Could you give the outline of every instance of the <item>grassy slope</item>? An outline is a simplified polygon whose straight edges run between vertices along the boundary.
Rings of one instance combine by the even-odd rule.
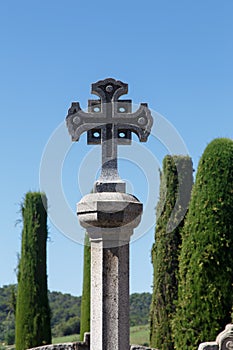
[[[147,325],[142,325],[138,326],[130,327],[130,344],[144,345],[149,346],[149,324]]]
[[[133,344],[144,345],[144,344],[148,345],[149,343],[149,325],[140,325],[142,326],[138,326],[130,327],[130,343]],[[53,344],[63,343],[68,342],[72,342],[79,341],[79,335],[77,334],[75,335],[71,335],[62,337],[54,338],[53,339]]]
[[[130,327],[130,344],[144,345],[148,346],[149,342],[149,324],[147,325],[143,325]],[[53,344],[58,344],[71,342],[75,342],[80,340],[79,338],[79,334],[74,334],[76,335],[72,335],[61,337],[53,338],[52,340]],[[14,345],[12,346],[6,346],[0,345],[0,350],[14,350]]]

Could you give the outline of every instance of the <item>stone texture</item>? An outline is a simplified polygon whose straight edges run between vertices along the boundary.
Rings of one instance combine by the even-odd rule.
[[[135,344],[131,345],[130,350],[159,350],[159,349],[144,347],[146,346],[137,345],[133,345]]]
[[[91,241],[91,258],[92,260],[91,269],[91,339],[92,349],[98,350],[103,349],[110,350],[129,349],[129,243],[119,247],[103,248],[104,241],[100,242]]]
[[[89,144],[101,144],[102,148],[102,168],[100,178],[96,183],[95,190],[99,192],[117,191],[116,186],[122,193],[124,190],[123,185],[115,182],[120,180],[117,168],[117,148],[118,144],[123,145],[127,145],[131,143],[131,133],[134,132],[138,137],[141,142],[146,142],[151,130],[153,119],[146,103],[142,103],[136,112],[132,113],[131,100],[119,100],[119,97],[128,92],[128,85],[123,82],[110,78],[92,84],[92,93],[100,97],[98,100],[88,100],[88,113],[82,110],[78,102],[73,102],[69,110],[66,119],[67,127],[73,141],[78,141],[82,133],[87,132],[87,139]],[[109,187],[109,182],[112,182],[112,186]],[[108,186],[104,186],[107,180]]]
[[[94,227],[109,228],[114,228],[118,227],[127,226],[131,228],[135,228],[139,223],[141,219],[142,209],[142,204],[133,196],[128,194],[115,192],[103,192],[99,193],[92,193],[85,196],[82,199],[77,205],[77,214],[81,225],[86,228]]]
[[[131,100],[119,100],[119,97],[128,92],[128,84],[109,78],[92,84],[92,93],[96,94],[101,99],[88,101],[88,112],[83,112],[78,102],[72,103],[66,119],[68,129],[73,141],[78,141],[83,132],[87,132],[87,139],[89,144],[102,144],[102,165],[100,178],[96,182],[94,186],[94,193],[85,196],[77,205],[77,213],[80,223],[86,230],[90,238],[91,252],[91,350],[129,350],[129,241],[134,229],[140,223],[142,212],[142,204],[133,196],[125,193],[125,184],[119,177],[117,166],[117,144],[126,145],[131,144],[131,132],[135,133],[141,142],[146,142],[151,130],[153,120],[150,111],[145,103],[141,103],[140,107],[132,113]]]
[[[77,212],[81,225],[86,228],[88,234],[90,239],[91,249],[91,350],[129,350],[129,242],[134,229],[140,222],[142,211],[142,205],[134,196],[123,193],[111,192],[103,192],[101,193],[92,193],[85,196],[77,205]]]
[[[215,342],[208,342],[204,343],[201,343],[198,348],[198,350],[219,350],[219,347],[217,343]]]
[[[90,350],[90,344],[83,342],[72,342],[70,343],[54,344],[37,347],[29,349],[27,350]],[[129,348],[129,350],[159,350],[159,349],[144,347],[146,346],[136,345],[131,345]],[[215,348],[207,348],[205,349],[211,350],[215,350]]]
[[[82,342],[73,342],[57,344],[53,344],[41,346],[29,349],[30,350],[90,350],[90,333],[84,333],[84,341]]]

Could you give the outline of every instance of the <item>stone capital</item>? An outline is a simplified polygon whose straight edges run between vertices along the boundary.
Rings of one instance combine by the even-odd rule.
[[[110,232],[112,231],[117,234],[121,232],[132,230],[140,223],[143,207],[142,203],[139,202],[137,198],[130,194],[114,192],[101,192],[99,193],[92,193],[83,197],[77,205],[77,213],[81,226],[87,229],[96,228],[108,229],[105,231]]]

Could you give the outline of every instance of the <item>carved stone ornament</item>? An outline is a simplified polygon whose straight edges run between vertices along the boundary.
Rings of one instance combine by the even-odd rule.
[[[127,145],[131,143],[132,132],[138,136],[140,142],[146,142],[151,130],[153,122],[150,110],[148,108],[146,103],[141,103],[139,109],[132,113],[132,100],[119,100],[120,96],[128,93],[128,84],[122,82],[111,78],[108,78],[92,84],[91,92],[99,97],[99,99],[88,101],[88,112],[84,112],[81,108],[78,102],[73,102],[68,111],[66,121],[68,129],[73,141],[78,141],[82,133],[87,132],[87,144],[102,144],[102,169],[101,178],[107,180],[119,179],[117,168],[117,145]]]
[[[225,328],[225,330],[220,333],[217,337],[215,342],[209,342],[203,343],[199,345],[198,350],[233,350],[233,324],[228,324]]]

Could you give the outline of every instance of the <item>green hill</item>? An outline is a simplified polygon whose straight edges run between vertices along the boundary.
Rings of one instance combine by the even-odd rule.
[[[149,313],[152,295],[149,293],[135,293],[130,295],[130,326],[136,326],[145,325],[149,323]]]
[[[81,298],[59,292],[49,292],[49,302],[51,310],[51,324],[53,337],[59,337],[79,333],[80,329]],[[13,290],[16,290],[16,286],[10,285],[0,288],[0,342],[4,342],[9,344],[14,343],[14,305],[15,303]],[[130,295],[130,326],[138,326],[148,324],[151,299],[151,293],[135,293]]]

